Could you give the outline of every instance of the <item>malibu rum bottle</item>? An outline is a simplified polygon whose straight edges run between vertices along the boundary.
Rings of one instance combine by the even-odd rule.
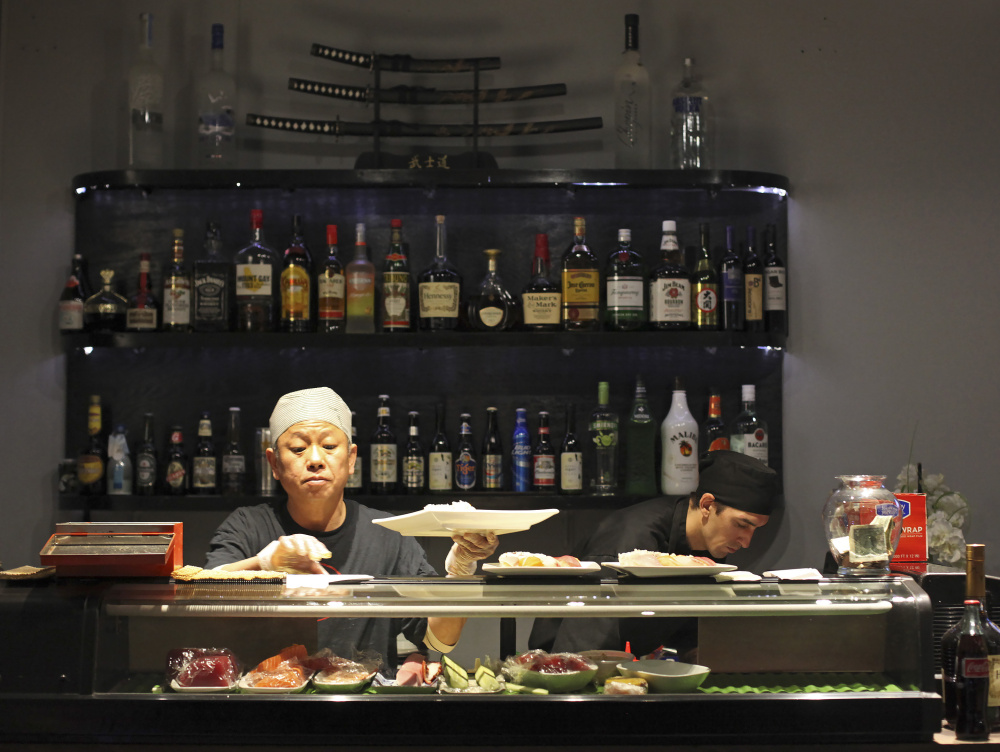
[[[574,222],[574,240],[562,257],[561,266],[562,320],[563,328],[570,331],[592,331],[600,328],[600,275],[597,257],[586,245],[586,225],[584,217],[575,217]]]

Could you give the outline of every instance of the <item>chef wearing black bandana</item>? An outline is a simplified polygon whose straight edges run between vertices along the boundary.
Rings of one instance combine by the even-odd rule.
[[[777,473],[763,463],[746,455],[730,451],[714,451],[701,460],[698,489],[689,496],[654,498],[613,513],[604,519],[590,537],[571,552],[581,560],[604,562],[617,560],[620,553],[636,549],[708,557],[721,563],[730,554],[749,546],[755,530],[767,523],[775,503],[779,485]],[[677,649],[681,655],[697,646],[697,623],[695,619],[623,618],[536,619],[529,640],[529,647],[556,652],[575,652],[594,649],[623,650],[628,642],[634,655],[644,655],[663,645]]]

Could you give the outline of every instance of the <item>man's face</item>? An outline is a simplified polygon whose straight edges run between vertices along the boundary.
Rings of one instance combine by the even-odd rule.
[[[700,509],[702,522],[701,528],[705,543],[705,549],[715,558],[721,558],[732,554],[742,548],[748,547],[755,530],[767,523],[769,516],[750,513],[720,504],[713,499],[708,503],[703,499]]]
[[[293,425],[279,437],[275,449],[266,451],[273,475],[287,492],[290,500],[311,502],[316,501],[342,500],[345,486],[354,466],[357,451],[342,430],[325,421],[303,421]]]

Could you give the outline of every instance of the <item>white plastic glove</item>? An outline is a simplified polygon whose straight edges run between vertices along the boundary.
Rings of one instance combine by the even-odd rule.
[[[269,544],[256,556],[261,570],[295,573],[307,573],[324,574],[325,570],[317,561],[331,556],[330,551],[314,537],[302,533],[289,536],[282,536]]]
[[[499,539],[493,532],[470,532],[456,533],[452,534],[453,545],[446,558],[445,566],[447,574],[458,576],[475,574],[478,561],[486,558],[493,554],[498,545]]]

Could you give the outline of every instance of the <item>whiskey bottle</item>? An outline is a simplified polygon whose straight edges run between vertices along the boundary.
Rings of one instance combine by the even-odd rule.
[[[560,446],[559,459],[559,490],[561,494],[577,495],[583,492],[583,457],[580,442],[576,435],[576,417],[575,406],[571,404],[567,408],[566,431]]]
[[[574,240],[563,256],[561,262],[562,323],[564,329],[571,331],[588,331],[600,329],[600,274],[597,258],[586,244],[586,225],[584,217],[575,217],[574,222]]]
[[[126,315],[126,328],[131,331],[148,332],[157,330],[159,322],[159,305],[151,289],[150,273],[151,261],[149,252],[140,252],[138,287],[137,292],[130,300]]]
[[[656,425],[651,414],[645,385],[642,376],[637,376],[634,397],[631,411],[625,425],[624,457],[625,492],[630,495],[651,496],[656,495],[655,459]]]
[[[787,285],[786,268],[777,253],[777,230],[775,224],[769,224],[766,233],[766,252],[764,262],[764,303],[766,331],[778,334],[787,334]]]
[[[511,467],[512,473],[512,491],[521,493],[530,491],[532,487],[532,471],[533,467],[530,434],[527,424],[527,408],[516,408],[515,427],[512,436]]]
[[[523,290],[521,297],[521,306],[524,328],[537,331],[558,331],[561,327],[561,294],[559,286],[549,280],[550,260],[548,237],[546,233],[537,233],[535,237],[535,248],[533,256],[531,278]]]
[[[192,461],[192,488],[195,493],[204,495],[215,494],[217,490],[217,461],[212,433],[212,425],[209,412],[201,412],[197,433],[198,439]]]
[[[538,414],[538,438],[532,452],[532,489],[537,493],[553,493],[556,489],[556,454],[554,446],[551,441],[551,435],[549,422],[550,418],[549,412],[541,410]]]
[[[615,167],[619,169],[647,169],[651,167],[651,90],[648,69],[642,65],[639,52],[639,18],[637,14],[626,14],[625,19],[625,48],[614,78],[615,100]]]
[[[386,332],[403,332],[411,330],[411,292],[409,264],[405,245],[402,238],[402,219],[392,219],[390,223],[390,242],[384,261],[382,276],[382,330]]]
[[[700,246],[691,282],[692,288],[692,316],[694,328],[700,331],[718,330],[719,326],[719,293],[718,276],[711,260],[709,242],[709,225],[702,222],[699,226]]]
[[[618,463],[619,421],[618,414],[611,409],[609,402],[609,382],[603,381],[598,383],[598,404],[591,413],[588,428],[588,445],[591,451],[592,462],[588,463],[593,470],[590,486],[595,495],[613,495],[618,490]]]
[[[164,76],[161,68],[154,58],[152,46],[153,32],[153,13],[141,13],[139,17],[139,44],[135,60],[128,71],[129,135],[129,166],[135,168],[164,168],[164,115],[163,108]]]
[[[745,327],[747,332],[765,332],[763,296],[763,264],[756,251],[756,228],[748,225],[746,247],[743,259],[743,273],[745,293]]]
[[[726,249],[719,266],[719,275],[722,285],[722,329],[730,331],[744,331],[746,304],[744,299],[745,291],[742,262],[735,248],[734,239],[734,230],[733,226],[726,226]]]
[[[213,23],[211,29],[210,69],[196,81],[195,100],[198,120],[196,167],[234,167],[236,153],[235,112],[236,87],[234,78],[224,70],[224,24]]]
[[[460,320],[462,276],[446,256],[445,215],[436,215],[436,237],[435,256],[431,264],[419,275],[418,286],[419,310],[419,329],[430,331],[453,330],[458,328]]]
[[[184,230],[176,227],[173,231],[173,244],[171,260],[164,273],[163,310],[163,331],[191,331],[191,309],[192,299],[191,278],[184,262]]]
[[[402,463],[403,489],[405,493],[419,494],[423,492],[426,482],[426,464],[423,447],[419,434],[419,411],[409,411],[408,416],[409,425],[407,442],[404,448]]]
[[[358,222],[355,226],[355,241],[353,258],[347,265],[345,278],[346,282],[346,333],[373,333],[375,329],[375,268],[368,256],[365,225]]]
[[[230,331],[232,327],[232,303],[233,299],[232,266],[222,255],[222,244],[220,227],[217,222],[207,222],[203,257],[195,261],[193,276],[193,327],[198,332],[221,332]]]
[[[702,425],[700,435],[703,448],[701,455],[714,451],[730,449],[730,440],[722,418],[721,393],[715,389],[711,389],[709,397],[707,417]]]
[[[646,322],[645,299],[645,270],[642,256],[631,247],[631,229],[618,229],[618,247],[608,256],[605,273],[606,305],[605,322],[608,329],[618,331],[636,330],[642,328]]]
[[[757,415],[755,403],[755,385],[742,385],[742,410],[733,422],[730,434],[730,449],[753,457],[767,464],[768,460],[768,439],[767,426]]]
[[[304,238],[301,214],[295,214],[293,218],[292,238],[283,255],[283,267],[280,279],[281,312],[280,323],[281,331],[299,333],[312,331],[314,326],[312,292],[312,259]]]
[[[104,493],[105,487],[105,476],[106,448],[102,434],[102,407],[99,395],[91,395],[88,407],[87,420],[87,443],[77,458],[77,474],[80,493],[86,495],[99,495]]]
[[[135,492],[139,495],[150,496],[156,494],[158,486],[158,456],[155,444],[154,417],[152,413],[145,413],[144,418],[143,435],[141,443],[137,446],[135,464]]]
[[[666,495],[680,495],[692,493],[697,488],[699,475],[698,438],[699,434],[698,425],[688,407],[685,390],[681,379],[676,377],[670,408],[661,425],[661,492]]]
[[[327,246],[327,255],[317,270],[318,315],[317,328],[320,333],[342,332],[345,326],[345,279],[344,268],[338,257],[338,236],[337,225],[330,224],[326,226]]]
[[[262,227],[263,215],[261,209],[252,209],[251,214],[251,239],[248,245],[238,251],[235,257],[235,280],[236,328],[242,332],[269,332],[275,330],[275,297],[278,291],[277,271],[278,265],[276,253],[266,244]]]
[[[125,330],[128,304],[126,299],[113,289],[114,270],[105,269],[100,272],[103,283],[102,288],[88,298],[84,304],[84,327],[87,332],[120,332]]]
[[[444,406],[439,404],[435,409],[436,427],[428,456],[428,487],[430,491],[435,493],[448,492],[452,491],[453,475],[453,457],[444,428],[445,423]]]
[[[500,331],[512,328],[516,319],[516,302],[505,286],[498,272],[498,259],[501,253],[501,249],[487,249],[482,252],[487,258],[488,270],[476,291],[469,299],[467,317],[472,328],[479,331]]]
[[[221,473],[220,484],[222,495],[242,496],[246,491],[247,464],[240,437],[241,425],[241,408],[233,406],[229,408],[229,417],[226,446],[221,455]]]
[[[498,411],[496,407],[488,407],[486,411],[487,415],[487,421],[481,453],[483,467],[482,478],[482,490],[500,490],[504,488],[503,465],[503,452],[498,423]]]
[[[461,413],[460,419],[459,444],[458,442],[455,458],[455,485],[458,490],[471,490],[475,488],[477,480],[477,460],[472,439],[471,418],[470,413]]]
[[[171,426],[170,439],[164,462],[164,478],[163,487],[168,495],[184,495],[188,492],[189,483],[188,462],[184,447],[183,429],[180,425]]]
[[[74,253],[72,261],[70,275],[59,299],[59,331],[67,333],[84,331],[84,306],[86,299],[92,295],[84,257],[79,253]]]
[[[124,425],[118,424],[108,440],[108,454],[106,476],[107,494],[112,495],[131,495],[133,490],[133,468],[128,449],[126,437],[126,430]]]
[[[649,318],[651,327],[658,330],[677,330],[690,328],[692,315],[691,290],[691,274],[684,262],[683,253],[679,246],[676,231],[676,221],[666,220],[662,222],[661,261],[649,274]]]
[[[346,488],[362,492],[364,485],[364,476],[363,472],[364,460],[364,455],[358,443],[358,431],[355,411],[351,410],[351,443],[357,447],[355,459],[354,468],[346,483]]]
[[[398,449],[395,435],[391,427],[391,419],[388,395],[382,394],[379,398],[379,405],[377,411],[377,425],[370,444],[370,461],[371,473],[369,489],[372,494],[393,494],[396,490],[398,475]]]

